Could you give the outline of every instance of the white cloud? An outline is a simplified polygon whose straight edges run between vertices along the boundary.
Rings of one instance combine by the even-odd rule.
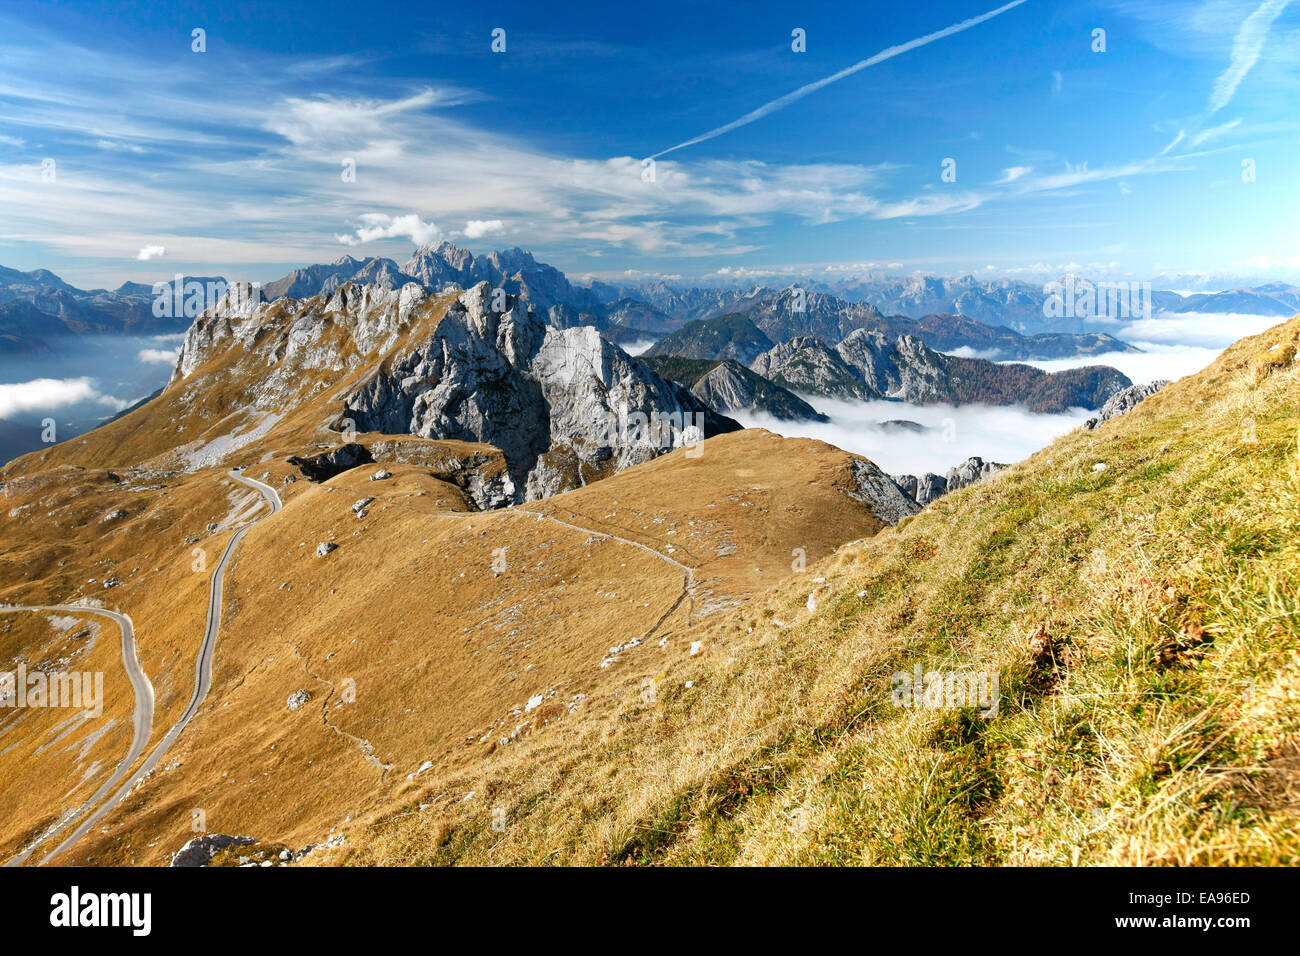
[[[441,230],[433,223],[423,221],[417,213],[394,217],[384,214],[368,213],[361,216],[361,225],[357,226],[354,235],[338,235],[336,240],[347,245],[357,245],[379,239],[405,237],[418,246],[434,241],[441,235]]]
[[[1150,342],[1133,342],[1144,352],[1140,353],[1110,353],[1053,360],[1027,360],[1020,362],[1051,372],[1091,365],[1104,365],[1115,368],[1130,378],[1134,383],[1143,384],[1162,379],[1174,380],[1198,372],[1214,361],[1223,349],[1196,345],[1179,345]]]
[[[1233,43],[1229,66],[1216,80],[1207,111],[1211,115],[1219,111],[1231,101],[1238,87],[1259,59],[1261,51],[1274,23],[1288,5],[1290,0],[1264,0],[1242,23]]]
[[[1004,169],[1002,177],[996,182],[999,184],[1010,183],[1022,178],[1033,171],[1033,167],[1027,166],[1014,166]]]
[[[83,402],[94,402],[106,405],[118,410],[127,407],[128,403],[97,391],[89,377],[68,379],[41,378],[20,383],[0,384],[0,419],[8,419],[17,414],[52,411],[57,408]]]
[[[504,231],[504,223],[500,220],[470,220],[466,224],[463,234],[467,239],[476,239],[498,234]]]
[[[1037,415],[1019,406],[992,407],[984,406],[913,405],[896,401],[850,402],[805,396],[815,408],[831,417],[831,423],[777,421],[765,415],[731,414],[745,426],[763,427],[787,437],[816,438],[870,459],[889,474],[941,474],[972,456],[1007,464],[1018,462],[1080,424],[1092,414],[1081,410],[1063,414]],[[898,419],[909,420],[928,427],[927,431],[918,433],[904,430],[879,428],[878,422]]]
[[[170,350],[160,349],[143,349],[138,352],[137,358],[141,363],[172,365],[176,363],[179,353],[179,348]]]
[[[147,261],[166,256],[166,248],[161,245],[148,245],[141,248],[136,258],[140,261]]]
[[[1282,317],[1251,314],[1227,313],[1177,313],[1161,312],[1148,319],[1139,319],[1123,327],[1115,334],[1120,338],[1140,347],[1142,342],[1170,345],[1191,345],[1221,350],[1245,336],[1258,334],[1284,321]]]
[[[1216,138],[1233,129],[1239,126],[1242,121],[1241,118],[1237,118],[1221,125],[1203,130],[1195,135],[1189,143],[1189,147],[1194,148],[1201,145],[1210,140]]]
[[[628,355],[635,356],[641,355],[655,344],[655,340],[651,339],[640,340],[630,343],[625,343],[621,347]]]

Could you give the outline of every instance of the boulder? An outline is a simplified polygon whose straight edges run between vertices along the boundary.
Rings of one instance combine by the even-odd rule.
[[[203,834],[192,839],[173,855],[170,867],[203,867],[219,852],[231,846],[239,846],[255,843],[255,839],[251,837],[220,834]]]

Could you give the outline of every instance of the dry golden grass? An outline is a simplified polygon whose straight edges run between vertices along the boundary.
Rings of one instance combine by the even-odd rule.
[[[361,467],[318,485],[301,479],[284,458],[317,450],[280,432],[322,415],[300,411],[237,453],[252,475],[280,489],[286,507],[247,535],[227,576],[225,610],[209,699],[159,768],[61,862],[159,863],[189,838],[196,810],[211,832],[232,832],[302,846],[355,817],[399,804],[426,779],[455,772],[543,727],[580,718],[607,685],[622,686],[629,670],[687,653],[693,622],[745,601],[789,573],[796,548],[815,561],[849,538],[876,532],[883,523],[846,494],[850,458],[831,446],[754,431],[711,438],[698,459],[682,451],[576,492],[524,506],[481,514],[436,462],[482,456],[486,475],[502,468],[499,453],[482,445],[363,434],[357,440],[427,464],[384,463],[392,478],[371,482],[378,465]],[[30,457],[5,474],[5,492],[24,517],[52,513],[55,520],[23,520],[11,533],[25,535],[0,594],[11,600],[55,602],[89,594],[135,616],[142,663],[159,691],[154,740],[166,732],[189,697],[210,568],[232,529],[260,512],[256,495],[218,471],[157,470],[171,456],[150,448],[149,469],[120,471],[146,490],[131,498],[120,532],[105,537],[97,517],[123,504],[123,485],[106,471]],[[75,585],[91,565],[124,581],[109,592]],[[312,695],[308,705],[289,712],[285,700],[300,689]],[[40,786],[44,819],[64,803]],[[107,671],[120,696],[128,692],[118,663]],[[193,570],[193,546],[206,552],[202,573]],[[339,544],[325,559],[314,554],[322,540]],[[611,648],[638,641],[602,669]],[[0,764],[32,777],[31,763]],[[15,832],[30,832],[31,816],[24,811]],[[373,496],[361,520],[351,506]],[[87,459],[101,461],[103,448],[87,446]],[[158,416],[152,404],[135,415]],[[523,711],[536,694],[543,705]]]
[[[905,526],[846,548],[751,607],[717,620],[699,635],[708,652],[669,663],[653,703],[640,698],[634,681],[585,721],[556,726],[454,777],[431,781],[418,801],[357,828],[330,861],[359,864],[500,863],[1175,864],[1295,863],[1300,855],[1293,760],[1300,726],[1300,372],[1293,360],[1258,379],[1255,354],[1284,352],[1300,338],[1300,318],[1233,347],[1206,372],[1175,384],[1096,432],[1076,431],[994,480],[947,497]],[[919,663],[931,667],[992,669],[1001,676],[1001,713],[986,720],[970,709],[930,710],[893,707],[890,675]]]
[[[945,498],[895,531],[845,496],[849,456],[820,442],[782,440],[756,430],[709,439],[699,460],[678,452],[567,494],[510,510],[477,513],[442,460],[474,458],[487,476],[503,467],[491,448],[400,436],[361,435],[363,444],[401,443],[408,465],[384,461],[393,478],[373,483],[367,466],[318,484],[299,479],[286,459],[336,445],[337,391],[386,357],[349,355],[342,370],[303,376],[299,404],[228,460],[281,489],[285,509],[247,534],[228,578],[211,695],[161,767],[60,862],[161,863],[191,836],[192,811],[204,810],[207,828],[297,847],[342,830],[349,842],[317,863],[1161,863],[1292,862],[1296,855],[1294,756],[1297,738],[1298,378],[1299,319],[1233,347],[1207,372],[1175,384],[1096,432],[1074,432],[998,478]],[[209,573],[193,569],[196,546],[212,565],[233,528],[254,514],[255,496],[217,470],[181,471],[175,443],[226,433],[255,375],[229,351],[140,410],[86,437],[0,468],[0,600],[34,604],[94,596],[134,617],[142,664],[158,691],[155,742],[189,699]],[[119,661],[101,655],[119,721],[85,756],[35,750],[52,730],[44,716],[23,725],[22,746],[0,754],[0,775],[31,785],[10,801],[0,852],[9,852],[81,795],[59,779],[126,750],[129,695]],[[981,666],[1001,674],[1000,716],[893,708],[889,677],[919,661],[928,668]],[[47,626],[31,618],[2,631],[4,655],[55,653]],[[285,699],[301,689],[312,698],[291,712]],[[314,556],[321,540],[340,545],[329,557]],[[795,548],[806,552],[807,571],[792,568]],[[117,645],[101,632],[94,654]],[[363,520],[351,506],[373,495]]]

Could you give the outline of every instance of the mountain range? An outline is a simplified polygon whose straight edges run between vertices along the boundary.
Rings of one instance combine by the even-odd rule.
[[[899,326],[872,327],[872,320],[860,315],[861,326],[855,327],[842,315],[840,325],[824,321],[819,324],[833,335],[845,327],[852,329],[832,347],[813,334],[799,334],[775,341],[747,315],[735,313],[708,320],[696,320],[660,340],[646,353],[646,357],[738,362],[774,385],[803,395],[862,401],[892,399],[918,404],[1025,404],[1032,412],[1063,412],[1071,408],[1098,409],[1112,394],[1132,384],[1125,375],[1108,366],[1090,366],[1049,373],[1027,365],[945,354],[929,347],[920,335],[891,333]],[[784,318],[762,311],[758,317],[772,328],[783,328]]]
[[[103,713],[77,720],[57,706],[4,710],[0,776],[23,784],[0,789],[0,860],[105,865],[864,863],[935,865],[1293,863],[1300,852],[1292,800],[1299,627],[1294,610],[1300,317],[1230,347],[1205,370],[1111,409],[1008,468],[973,458],[919,487],[829,444],[735,427],[648,365],[705,361],[751,384],[736,360],[634,359],[590,328],[558,329],[517,295],[498,299],[486,280],[466,290],[340,285],[333,292],[256,304],[238,287],[190,328],[173,378],[157,396],[95,430],[0,466],[0,669],[104,674]],[[772,346],[837,361],[877,392],[928,347],[915,338],[856,328],[833,349],[808,335]],[[899,678],[940,669],[995,680],[992,697],[922,707],[899,697]],[[960,388],[975,367],[949,356],[947,387]],[[623,428],[640,414],[662,429]]]
[[[919,275],[900,278],[881,276],[810,280],[810,287],[872,305],[883,312],[917,318],[933,314],[956,314],[994,325],[1005,326],[1021,332],[1070,332],[1105,331],[1116,323],[1090,316],[1050,318],[1044,314],[1045,285],[1010,279],[981,280],[972,276],[949,278]],[[1254,287],[1242,287],[1210,293],[1181,293],[1153,288],[1150,294],[1152,312],[1231,314],[1240,313],[1286,317],[1300,309],[1300,287],[1277,282]],[[1068,276],[1057,281],[1070,281]]]
[[[152,287],[132,282],[125,283],[115,290],[98,289],[82,290],[67,283],[53,273],[42,269],[23,272],[0,266],[0,354],[40,353],[50,351],[61,336],[113,334],[172,334],[186,330],[192,317],[154,316]],[[201,283],[225,281],[199,277]]]
[[[347,254],[331,263],[304,266],[260,287],[265,298],[308,298],[350,282],[393,290],[413,281],[434,291],[486,282],[524,299],[557,326],[591,325],[618,343],[652,341],[694,320],[732,313],[747,314],[776,341],[804,333],[835,341],[856,327],[880,328],[894,334],[913,334],[940,351],[963,349],[998,359],[1050,359],[1133,349],[1111,335],[1115,322],[1093,318],[1049,317],[1044,314],[1045,287],[1011,279],[863,276],[840,278],[810,277],[790,287],[698,285],[661,279],[615,284],[593,280],[580,284],[520,247],[480,255],[440,240],[418,247],[404,263],[381,257],[357,258]],[[152,285],[129,281],[114,289],[79,290],[47,270],[20,271],[0,266],[0,353],[37,352],[50,347],[50,341],[67,334],[172,333],[183,330],[198,311],[162,317],[153,315]],[[1177,313],[1245,313],[1285,317],[1300,307],[1300,287],[1277,283],[1192,295],[1157,289],[1151,293],[1152,309]],[[787,308],[798,288],[808,307],[795,312]],[[187,277],[206,285],[225,286],[220,277]]]

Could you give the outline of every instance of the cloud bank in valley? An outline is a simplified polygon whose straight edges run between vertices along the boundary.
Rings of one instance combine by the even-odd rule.
[[[1106,365],[1118,369],[1138,384],[1161,379],[1174,380],[1197,372],[1210,365],[1224,349],[1244,336],[1255,335],[1283,322],[1279,317],[1249,314],[1169,313],[1165,312],[1120,326],[1113,334],[1144,351],[1140,353],[1110,353],[1056,360],[1032,360],[1023,362],[1050,372],[1089,365]]]
[[[889,401],[855,402],[803,396],[832,420],[828,423],[778,421],[767,415],[740,413],[731,416],[748,427],[762,427],[786,437],[815,438],[868,458],[890,474],[943,473],[972,455],[1007,464],[1022,460],[1082,423],[1093,414],[1082,410],[1061,414],[1039,415],[1018,406],[982,406],[918,405]],[[928,427],[922,432],[880,427],[879,422],[900,419],[909,420]]]

